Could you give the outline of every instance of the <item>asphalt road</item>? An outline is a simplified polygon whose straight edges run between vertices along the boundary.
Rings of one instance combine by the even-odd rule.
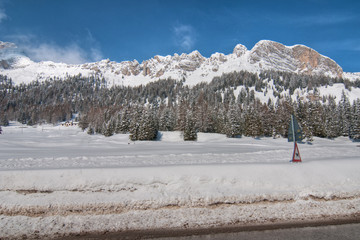
[[[71,240],[100,239],[104,240],[127,239],[125,240],[140,239],[183,240],[236,240],[240,239],[263,240],[286,240],[290,239],[295,240],[305,239],[310,240],[356,240],[360,239],[360,217],[355,218],[319,221],[312,221],[289,223],[263,224],[258,224],[246,226],[234,226],[218,227],[207,229],[184,229],[172,230],[166,229],[158,230],[136,231],[131,231],[108,233],[99,233],[85,234],[77,236],[71,236],[59,239],[66,240]]]

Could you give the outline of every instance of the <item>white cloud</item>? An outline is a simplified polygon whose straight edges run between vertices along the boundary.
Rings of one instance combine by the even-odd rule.
[[[102,53],[100,48],[97,43],[89,42],[87,38],[84,43],[73,42],[65,46],[61,46],[53,42],[41,42],[37,36],[29,34],[29,35],[20,34],[18,35],[7,36],[11,39],[18,45],[19,50],[25,53],[28,57],[34,61],[46,61],[61,62],[69,64],[78,64],[95,61],[98,61],[102,59]]]
[[[34,61],[47,61],[62,62],[70,64],[78,64],[86,62],[87,60],[85,51],[75,44],[70,45],[65,47],[61,47],[54,44],[43,43],[36,46],[25,46],[24,49],[25,53]]]
[[[192,49],[196,41],[196,36],[195,31],[193,27],[189,25],[178,25],[173,28],[173,31],[175,39],[175,43],[184,50],[188,51]]]

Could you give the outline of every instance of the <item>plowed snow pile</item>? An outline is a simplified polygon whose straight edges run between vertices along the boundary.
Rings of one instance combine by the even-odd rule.
[[[218,134],[199,134],[198,142],[182,142],[180,132],[169,133],[164,131],[157,142],[128,142],[128,135],[118,135],[107,138],[98,135],[92,136],[82,132],[76,127],[52,126],[39,126],[35,128],[13,124],[4,128],[0,140],[0,238],[39,237],[52,237],[89,232],[96,232],[172,228],[188,228],[221,226],[236,224],[245,224],[360,217],[360,147],[346,138],[332,140],[315,138],[313,144],[299,144],[303,164],[289,163],[292,152],[292,144],[285,139],[264,138],[260,139],[244,138],[230,139]]]

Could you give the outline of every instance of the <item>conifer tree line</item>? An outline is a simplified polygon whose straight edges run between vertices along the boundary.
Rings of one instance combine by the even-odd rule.
[[[177,81],[170,78],[135,87],[116,86],[109,88],[106,79],[97,76],[85,77],[80,75],[74,76],[69,76],[65,79],[54,78],[42,82],[36,81],[26,84],[14,85],[9,77],[0,75],[0,124],[5,126],[11,121],[17,121],[30,125],[45,123],[51,123],[56,124],[62,121],[71,120],[73,114],[77,113],[80,127],[90,134],[101,134],[108,136],[119,133],[130,133],[131,140],[153,140],[157,138],[158,131],[183,131],[184,140],[196,140],[198,132],[218,133],[225,134],[229,137],[247,136],[258,137],[264,136],[268,137],[287,136],[288,126],[291,114],[295,114],[303,130],[305,136],[310,142],[314,136],[332,138],[340,136],[347,136],[353,139],[360,139],[360,99],[351,103],[343,91],[340,101],[331,96],[321,97],[315,95],[318,87],[342,83],[347,89],[360,88],[360,80],[351,82],[343,79],[320,76],[312,76],[273,71],[267,71],[257,74],[244,71],[225,74],[215,78],[209,83],[203,83],[190,87],[184,84],[185,79]],[[294,94],[296,89],[315,92],[312,99],[305,100],[298,96],[294,102],[289,96]],[[275,102],[270,100],[266,103],[262,103],[255,95],[255,91],[262,92],[265,96],[270,90],[276,98]]]

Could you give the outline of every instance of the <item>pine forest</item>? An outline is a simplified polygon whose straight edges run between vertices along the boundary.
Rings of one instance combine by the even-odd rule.
[[[317,88],[339,83],[344,84],[346,89],[360,88],[360,80],[355,81],[319,76],[302,75],[284,72],[266,71],[259,74],[242,71],[226,74],[214,78],[210,83],[203,83],[190,87],[184,84],[185,78],[181,81],[166,79],[135,87],[121,86],[108,87],[106,79],[96,76],[88,77],[74,76],[63,79],[50,79],[42,82],[36,81],[29,84],[14,85],[8,77],[0,75],[0,125],[5,126],[11,121],[17,121],[29,125],[49,123],[56,124],[60,122],[73,120],[73,115],[83,130],[90,134],[102,134],[106,136],[121,133],[130,133],[130,140],[157,140],[158,131],[182,131],[184,140],[197,140],[197,132],[218,133],[225,134],[229,137],[249,136],[254,137],[286,137],[291,114],[295,114],[302,128],[306,141],[312,141],[313,137],[333,138],[343,136],[356,140],[360,139],[360,98],[351,103],[345,93],[338,100],[333,96],[318,96]],[[270,98],[265,104],[257,98],[255,92],[265,94],[272,90],[274,98]],[[298,94],[298,89],[309,94],[306,96]]]

